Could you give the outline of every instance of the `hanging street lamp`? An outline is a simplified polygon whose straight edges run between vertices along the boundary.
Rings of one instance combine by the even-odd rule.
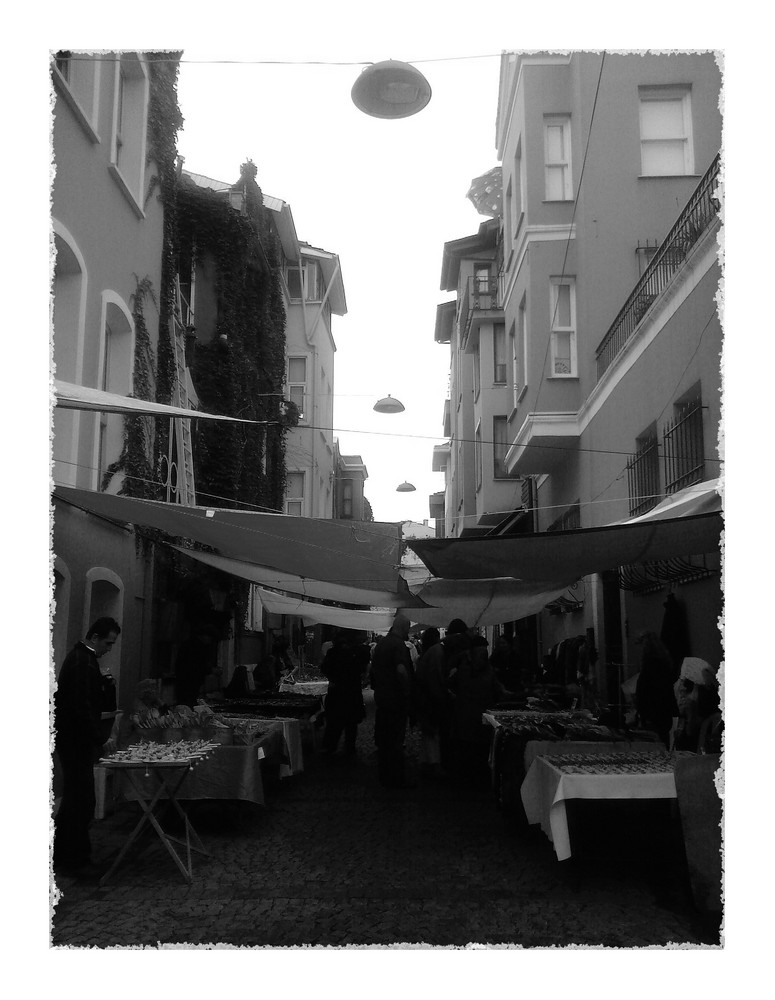
[[[405,481],[396,488],[396,492],[412,492],[416,490],[415,486],[407,481]]]
[[[379,400],[373,407],[374,411],[381,413],[396,413],[403,412],[405,409],[404,405],[398,400],[389,395]]]
[[[373,117],[385,119],[398,119],[411,116],[422,110],[431,99],[431,88],[424,76],[409,63],[393,60],[388,60],[366,66],[352,87],[351,95],[353,102],[361,111]]]

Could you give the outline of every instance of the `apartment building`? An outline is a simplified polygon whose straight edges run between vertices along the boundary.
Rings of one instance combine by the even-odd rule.
[[[494,532],[559,530],[603,525],[644,512],[687,485],[718,479],[721,467],[718,455],[721,331],[715,300],[720,274],[717,250],[721,75],[713,53],[612,55],[603,53],[539,54],[506,53],[502,58],[496,136],[502,178],[497,217],[482,224],[476,237],[445,246],[445,257],[463,250],[457,283],[452,268],[441,287],[457,291],[457,301],[439,306],[435,339],[451,343],[451,388],[445,432],[451,440],[434,451],[434,468],[448,468],[444,521],[448,535],[491,525]],[[718,665],[722,655],[717,623],[721,608],[718,552],[697,559],[671,561],[673,565],[629,567],[581,580],[571,592],[536,618],[536,654],[541,661],[564,640],[584,635],[598,652],[595,681],[600,691],[615,699],[620,679],[637,669],[636,634],[646,628],[660,633],[669,594],[682,609],[688,651]],[[487,437],[491,464],[507,474],[516,496],[510,509],[485,483]],[[495,406],[488,410],[482,396],[483,372],[498,374],[505,354],[506,383],[492,382]],[[468,287],[484,290],[486,267],[493,293],[471,309]]]
[[[125,395],[155,395],[155,370],[141,361],[155,354],[158,337],[158,295],[161,284],[164,208],[158,197],[150,197],[164,171],[175,166],[159,157],[175,126],[148,119],[153,87],[170,87],[177,67],[171,54],[163,61],[139,52],[89,54],[58,52],[51,68],[54,98],[52,139],[55,171],[51,194],[51,222],[54,252],[52,353],[54,376],[59,381]],[[119,701],[127,696],[149,656],[151,639],[147,611],[153,596],[152,558],[137,549],[134,533],[125,526],[91,516],[55,497],[53,532],[54,587],[53,654],[57,669],[67,652],[99,616],[110,615],[122,624],[122,633],[110,656],[110,667],[118,682]],[[123,464],[125,421],[119,414],[56,408],[53,413],[53,484],[114,492],[129,484],[136,491],[143,491],[142,475]]]

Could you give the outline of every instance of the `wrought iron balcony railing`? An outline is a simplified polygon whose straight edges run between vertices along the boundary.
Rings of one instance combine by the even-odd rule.
[[[600,379],[632,335],[650,306],[669,283],[703,233],[715,219],[720,206],[715,194],[720,167],[720,155],[717,155],[668,235],[662,243],[598,347],[596,351],[597,375]]]
[[[479,275],[471,276],[467,279],[459,311],[460,325],[463,331],[462,342],[466,343],[474,318],[478,315],[500,312],[503,308],[503,274],[483,276]]]

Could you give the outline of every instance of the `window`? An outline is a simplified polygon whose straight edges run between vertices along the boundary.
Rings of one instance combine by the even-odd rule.
[[[493,420],[493,471],[495,479],[516,478],[516,476],[509,473],[506,466],[506,455],[510,446],[508,435],[508,421],[506,416],[495,416]]]
[[[547,532],[573,530],[581,528],[580,501],[576,500],[574,504],[569,507],[556,519],[546,528]]]
[[[568,115],[544,116],[545,185],[545,200],[572,200],[573,196],[571,170],[570,120]]]
[[[353,518],[353,484],[352,480],[342,480],[342,510],[341,514],[342,518]]]
[[[511,224],[512,238],[516,239],[521,220],[524,212],[524,204],[523,181],[522,160],[521,137],[518,142],[515,156],[514,167],[513,195],[511,206],[512,215]]]
[[[513,226],[513,220],[514,210],[513,205],[514,201],[513,190],[513,179],[509,177],[505,198],[504,223],[504,242],[507,254],[510,252],[512,240],[517,236]]]
[[[694,170],[690,92],[689,87],[673,87],[658,86],[639,88],[640,107],[641,168],[643,176],[666,176],[692,174]]]
[[[290,299],[301,300],[303,296],[306,301],[320,301],[322,297],[323,282],[320,266],[316,261],[303,261],[301,269],[296,265],[289,265],[286,269],[286,279]]]
[[[704,473],[703,409],[699,395],[677,404],[674,419],[664,430],[665,491],[668,495],[695,483],[702,481]]]
[[[127,395],[131,393],[134,349],[134,338],[132,324],[125,305],[112,292],[103,292],[104,319],[101,363],[98,386],[105,392]],[[119,414],[100,411],[98,421],[97,452],[98,482],[96,487],[113,493],[119,490],[124,476],[114,476],[107,483],[104,477],[109,467],[120,458],[124,445],[124,418]]]
[[[651,241],[647,240],[645,244],[638,243],[636,249],[636,253],[638,261],[638,277],[642,276],[659,248],[659,243],[655,240],[652,245]]]
[[[305,418],[307,383],[307,359],[304,355],[297,357],[289,357],[288,362],[287,390],[289,400],[298,407],[300,420]]]
[[[526,296],[523,296],[518,311],[516,323],[512,325],[510,332],[512,373],[513,381],[513,406],[517,406],[524,393],[527,386],[527,338],[526,333],[527,315],[527,307]]]
[[[474,264],[474,291],[476,296],[488,294],[490,289],[490,268],[489,264]]]
[[[473,388],[475,399],[479,395],[481,387],[481,369],[480,350],[479,345],[477,345],[473,354]]]
[[[55,71],[53,75],[55,84],[89,137],[94,143],[99,141],[96,131],[97,94],[100,60],[85,54],[75,54],[71,51],[63,50],[56,53],[54,62]]]
[[[111,172],[139,217],[143,217],[143,191],[146,155],[146,130],[149,89],[148,72],[144,62],[137,53],[125,53],[116,59],[112,141],[111,150]]]
[[[576,373],[575,282],[572,278],[551,278],[550,306],[551,310],[551,377],[575,377]]]
[[[285,508],[286,514],[294,516],[302,516],[304,511],[304,484],[305,476],[304,472],[288,472],[286,476],[286,493]]]
[[[652,509],[660,501],[659,488],[659,473],[658,446],[655,428],[636,440],[636,450],[627,463],[628,487],[630,516],[638,516]]]
[[[482,486],[482,443],[481,424],[476,426],[475,435],[475,460],[476,482],[477,490]]]
[[[505,323],[495,323],[493,330],[493,359],[494,363],[493,378],[493,382],[497,384],[506,384],[507,380],[506,339]]]

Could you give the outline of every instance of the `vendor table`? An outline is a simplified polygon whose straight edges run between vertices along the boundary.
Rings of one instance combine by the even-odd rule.
[[[563,753],[536,756],[522,785],[521,796],[528,822],[539,825],[552,842],[558,860],[566,860],[571,856],[566,807],[566,799],[676,799],[674,772],[676,758],[686,755],[654,750],[634,753],[574,754]]]
[[[191,851],[208,854],[177,797],[182,785],[192,771],[196,758],[183,759],[173,761],[146,761],[126,762],[109,760],[102,762],[105,768],[121,773],[133,788],[142,810],[142,816],[131,832],[112,865],[100,880],[100,885],[105,884],[119,865],[131,847],[149,824],[173,859],[186,880],[190,883],[193,877]],[[184,841],[163,829],[155,812],[162,799],[166,799],[183,821],[185,837]],[[186,847],[186,859],[185,863],[176,848],[175,844]]]
[[[604,744],[602,751],[615,744],[617,750],[655,749],[656,734],[643,733],[627,734],[599,724],[588,711],[559,710],[551,712],[536,710],[522,710],[514,711],[492,710],[483,715],[483,722],[491,726],[493,731],[490,748],[490,769],[495,797],[504,813],[524,819],[520,793],[520,788],[531,763],[539,753],[560,752],[578,747],[579,752],[591,752],[590,745]]]

